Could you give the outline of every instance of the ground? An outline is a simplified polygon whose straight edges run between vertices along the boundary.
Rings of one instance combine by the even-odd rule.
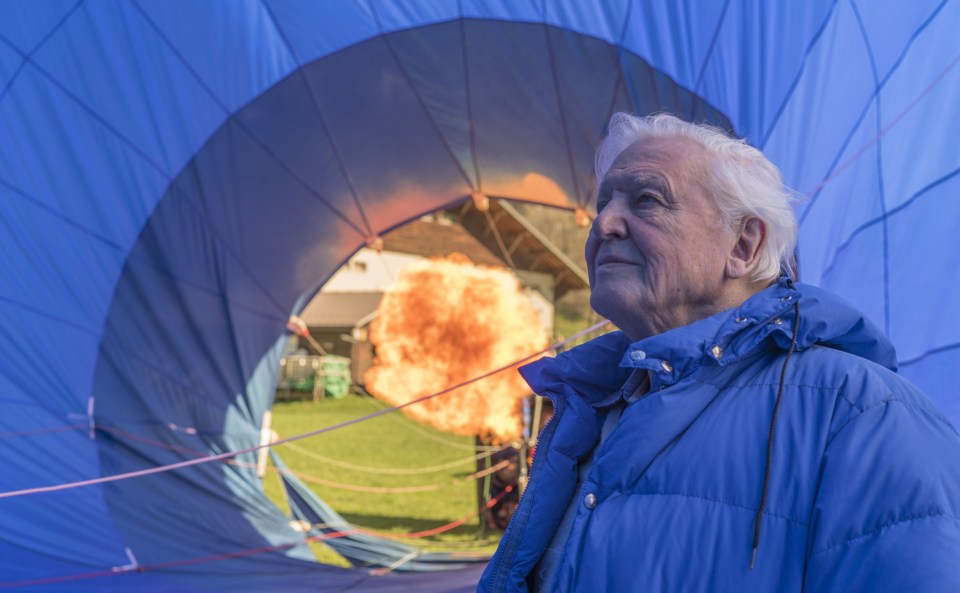
[[[464,479],[476,471],[472,437],[458,437],[416,424],[395,412],[365,422],[278,447],[276,451],[291,469],[327,482],[340,483],[335,486],[306,481],[315,492],[349,521],[361,527],[392,534],[404,534],[435,528],[477,512],[476,482]],[[352,394],[340,400],[329,399],[316,403],[305,401],[277,403],[273,411],[273,427],[281,437],[288,437],[368,414],[385,406],[372,398]],[[481,533],[477,516],[463,525],[427,538],[402,540],[407,543],[432,550],[493,551],[499,538],[499,532]],[[264,480],[265,493],[282,509],[287,510],[279,479],[269,473]],[[315,544],[314,549],[319,561],[346,566],[346,561],[324,544]],[[435,485],[443,485],[435,490],[407,493],[381,493],[356,490]],[[463,462],[447,469],[413,474],[380,473],[401,469],[428,468],[450,464],[459,460]]]

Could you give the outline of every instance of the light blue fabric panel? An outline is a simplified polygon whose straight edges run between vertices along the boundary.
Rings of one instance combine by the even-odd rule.
[[[297,62],[302,65],[344,49],[378,35],[379,31],[371,10],[366,2],[344,2],[340,3],[316,2],[309,0],[298,0],[286,1],[264,0],[263,5],[273,20],[276,33],[290,49]],[[325,31],[322,35],[317,31]]]
[[[5,16],[0,22],[0,34],[6,41],[28,53],[33,51],[53,32],[57,29],[64,19],[68,17],[83,3],[77,0],[43,0],[42,7],[38,7],[37,3],[27,2],[20,0],[1,0],[0,5],[0,12]]]
[[[35,397],[41,401],[61,401],[69,409],[86,405],[99,336],[109,305],[115,280],[124,263],[127,246],[133,240],[165,180],[150,164],[28,65],[0,104],[0,137],[4,138],[0,163],[0,189],[6,206],[0,213],[0,227],[4,229],[2,248],[7,261],[0,272],[0,300],[5,320],[0,332],[17,345],[4,355],[7,360],[22,358],[39,360],[55,351],[62,361],[52,367],[46,376],[47,388],[36,385]],[[7,372],[17,375],[30,367],[11,366]]]
[[[0,511],[4,518],[4,528],[0,538],[0,547],[3,551],[1,582],[23,578],[34,578],[41,574],[46,577],[87,572],[92,567],[108,568],[128,564],[124,542],[117,531],[104,502],[102,487],[90,487],[69,491],[42,494],[0,501]],[[97,478],[101,474],[96,452],[85,427],[63,432],[34,434],[0,439],[0,450],[5,466],[0,486],[3,491]],[[12,427],[6,422],[0,423],[0,431],[49,428],[66,424],[62,414],[52,414],[36,407],[15,406],[5,402],[1,404],[8,417],[14,408],[16,425]],[[17,550],[35,555],[29,563],[15,562]],[[0,377],[0,385],[6,393],[11,393],[11,387]],[[79,424],[86,424],[80,417]],[[79,422],[71,418],[70,423]]]
[[[183,92],[180,85],[193,90],[201,84],[226,111],[196,122],[208,124],[193,132],[208,135],[213,131],[209,124],[219,125],[222,116],[235,111],[288,74],[299,64],[290,53],[266,6],[257,0],[239,0],[226,3],[215,0],[176,0],[160,2],[141,2],[125,7],[125,22],[135,24],[138,29],[144,24],[140,39],[156,41],[168,50],[157,55],[163,69],[171,69],[178,80],[159,100],[176,111],[178,115],[199,118],[207,114],[194,109],[184,109],[183,105],[192,105],[191,97],[168,97],[171,91]],[[324,37],[314,28],[313,37]],[[182,64],[184,69],[170,68],[178,63]],[[194,122],[184,122],[187,127]]]
[[[0,100],[4,96],[25,64],[23,56],[6,45],[0,44]]]
[[[633,2],[629,12],[625,33],[622,39],[623,47],[647,60],[658,69],[684,87],[692,90],[707,58],[713,36],[719,25],[724,6],[723,2],[702,3],[684,1],[680,2]],[[727,106],[717,106],[723,110]]]
[[[883,113],[881,129],[889,128],[882,139],[883,166],[888,208],[892,210],[903,204],[929,184],[956,171],[960,166],[960,153],[954,140],[960,132],[960,119],[957,115],[957,98],[960,94],[960,46],[957,33],[960,28],[960,7],[952,3],[943,8],[916,39],[906,48],[898,68],[893,71],[880,94]]]
[[[949,196],[956,195],[960,155],[951,141],[960,131],[960,123],[955,116],[957,99],[960,94],[960,69],[955,66],[960,53],[956,33],[960,24],[960,10],[949,4],[933,3],[917,7],[917,12],[905,18],[879,21],[874,10],[855,10],[855,5],[838,6],[838,17],[846,15],[851,34],[861,47],[833,53],[831,64],[838,65],[837,55],[860,56],[862,75],[848,74],[824,85],[826,89],[842,89],[847,96],[836,96],[820,108],[811,105],[791,116],[797,131],[778,138],[775,133],[767,150],[772,154],[793,154],[796,163],[784,166],[786,171],[803,171],[807,153],[813,155],[819,135],[803,134],[805,112],[815,115],[840,110],[851,95],[860,98],[869,87],[870,94],[858,116],[837,119],[840,125],[850,126],[839,153],[830,154],[830,165],[823,170],[821,164],[806,171],[798,189],[811,195],[799,209],[801,224],[801,269],[805,279],[840,293],[863,310],[888,332],[898,349],[900,361],[912,361],[903,371],[957,420],[950,377],[932,370],[948,368],[943,361],[960,341],[960,325],[943,312],[955,302],[960,288],[950,270],[957,268],[953,248],[959,215]],[[833,126],[813,120],[813,127],[829,136]],[[796,151],[796,142],[812,143],[810,151]],[[825,182],[821,190],[809,192]]]
[[[715,40],[706,61],[688,84],[735,121],[737,133],[759,147],[778,117],[782,107],[789,99],[799,78],[808,70],[809,55],[821,42],[824,30],[829,27],[835,12],[836,0],[822,0],[799,3],[772,3],[759,0],[746,2],[729,1],[714,31],[708,32]]]
[[[751,141],[763,150],[784,172],[787,183],[798,192],[805,195],[814,190],[833,170],[845,151],[854,151],[876,133],[872,119],[868,128],[862,118],[872,103],[875,84],[870,69],[869,56],[860,37],[855,16],[847,3],[840,3],[834,9],[828,23],[807,57],[805,65],[790,96],[785,98],[782,114],[773,121],[764,123],[764,133]],[[825,191],[835,191],[836,183],[830,183]],[[851,134],[860,134],[859,142],[850,138]]]
[[[891,71],[902,57],[902,49],[918,39],[922,45],[928,34],[924,32],[927,27],[948,28],[956,32],[957,22],[957,7],[949,0],[919,0],[912,2],[909,10],[898,10],[899,6],[862,0],[857,0],[848,3],[856,6],[866,36],[872,49],[877,70],[883,75]],[[951,49],[954,39],[942,39],[945,43],[939,47],[945,50]]]
[[[939,350],[927,353],[917,358],[905,360],[901,363],[899,372],[908,379],[924,389],[939,408],[952,422],[956,426],[960,417],[960,398],[956,398],[956,371],[960,366],[960,346],[954,343]]]
[[[101,123],[105,133],[111,133],[165,176],[170,177],[178,171],[196,148],[227,115],[186,68],[181,66],[175,55],[130,1],[112,4],[84,4],[34,56],[35,66],[53,86],[85,108]]]
[[[887,219],[889,274],[890,335],[897,345],[900,359],[905,361],[916,359],[929,351],[949,347],[957,348],[960,341],[960,318],[950,313],[956,302],[955,293],[950,290],[955,270],[960,269],[960,255],[954,247],[957,241],[957,220],[949,211],[960,192],[960,175],[954,175],[919,196]],[[957,390],[951,386],[947,391],[933,395],[942,397],[955,396]],[[872,228],[883,227],[882,222],[876,222]],[[919,291],[918,287],[933,287]],[[946,375],[955,379],[955,373]]]

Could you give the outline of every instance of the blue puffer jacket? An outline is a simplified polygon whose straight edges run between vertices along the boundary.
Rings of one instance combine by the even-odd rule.
[[[895,352],[879,331],[857,311],[834,296],[813,287],[781,281],[734,309],[632,344],[622,333],[609,334],[552,359],[543,359],[521,369],[534,391],[554,399],[557,412],[542,434],[529,485],[503,539],[480,582],[479,592],[527,591],[529,577],[574,496],[578,499],[572,530],[551,591],[559,593],[612,592],[830,592],[960,592],[960,436],[924,395],[895,373]],[[594,465],[577,493],[577,464],[594,450],[605,414],[634,368],[650,372],[650,393],[627,407],[616,427],[596,452]],[[771,452],[767,494],[755,567],[751,570],[755,517],[763,492],[771,420],[784,369],[786,374]],[[799,303],[796,350],[784,368],[794,331],[795,303]]]

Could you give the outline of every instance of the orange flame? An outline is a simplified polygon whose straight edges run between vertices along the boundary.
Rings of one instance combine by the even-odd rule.
[[[437,258],[411,265],[401,273],[395,286],[385,294],[371,329],[371,340],[376,347],[377,360],[364,377],[368,390],[382,400],[397,405],[467,380],[526,356],[547,346],[548,339],[531,302],[523,293],[515,276],[503,269],[474,265],[464,256],[455,254],[445,258]],[[403,409],[404,413],[416,420],[431,424],[439,429],[461,435],[477,435],[492,442],[506,442],[520,436],[520,400],[530,392],[514,368],[458,389],[452,393]]]

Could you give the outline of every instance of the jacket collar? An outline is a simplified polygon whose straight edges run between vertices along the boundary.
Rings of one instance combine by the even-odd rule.
[[[607,334],[553,358],[544,358],[520,368],[520,372],[537,394],[560,394],[568,387],[597,404],[622,386],[633,371],[639,369],[649,371],[652,390],[670,386],[704,365],[725,366],[757,352],[767,345],[784,351],[789,347],[796,313],[794,303],[800,302],[800,319],[796,350],[801,351],[815,344],[842,350],[896,370],[896,356],[893,346],[878,328],[851,305],[836,296],[813,286],[794,283],[786,278],[782,278],[768,288],[756,294],[739,306],[684,326],[633,343],[620,331]]]

